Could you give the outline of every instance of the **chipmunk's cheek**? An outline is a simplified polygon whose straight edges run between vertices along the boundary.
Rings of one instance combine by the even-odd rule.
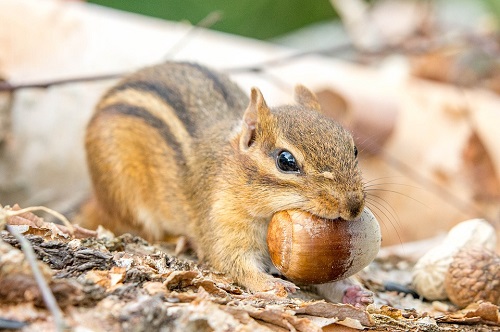
[[[325,191],[320,191],[315,196],[310,199],[310,206],[306,210],[314,215],[319,216],[323,218],[330,219],[334,219],[339,217],[340,213],[339,206],[340,206],[339,201],[335,196],[329,194]]]

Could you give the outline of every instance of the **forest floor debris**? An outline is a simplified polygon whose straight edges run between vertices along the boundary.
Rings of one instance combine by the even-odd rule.
[[[353,331],[360,330],[385,331],[500,331],[500,321],[497,306],[486,302],[474,304],[460,311],[447,302],[426,302],[385,286],[388,280],[407,281],[414,262],[404,257],[388,256],[379,258],[359,274],[360,281],[375,293],[375,303],[364,310],[343,304],[327,303],[305,289],[288,298],[277,298],[271,295],[248,293],[223,275],[199,264],[187,253],[178,258],[174,256],[175,245],[152,245],[140,238],[127,234],[117,237],[102,229],[94,232],[83,229],[74,233],[88,236],[77,238],[29,212],[7,220],[10,227],[16,227],[31,244],[38,258],[37,264],[63,312],[65,324],[72,328],[83,328],[98,331],[225,331],[229,330],[276,331]],[[6,230],[2,230],[0,240],[0,327],[28,331],[54,330],[54,319],[45,307],[41,294],[16,238]]]

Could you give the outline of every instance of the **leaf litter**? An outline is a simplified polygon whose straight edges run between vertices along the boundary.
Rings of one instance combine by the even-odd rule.
[[[19,215],[7,217],[6,224],[17,229],[29,242],[37,257],[36,263],[63,313],[65,327],[98,331],[313,331],[353,331],[367,329],[378,331],[452,331],[458,328],[464,331],[500,330],[500,323],[497,306],[486,302],[473,304],[459,311],[450,304],[429,303],[397,291],[387,291],[384,285],[385,279],[405,280],[404,274],[411,270],[412,263],[410,258],[389,256],[381,257],[360,273],[359,280],[375,294],[375,304],[363,309],[344,304],[327,303],[305,288],[291,297],[279,298],[271,294],[252,294],[233,283],[226,276],[198,263],[188,252],[177,257],[172,254],[176,249],[171,245],[152,245],[140,238],[128,234],[116,236],[101,228],[94,232],[74,225],[73,236],[69,228],[46,222],[29,211]],[[57,321],[46,308],[41,291],[17,239],[8,230],[2,230],[0,240],[0,328],[11,326],[27,331],[54,331]]]

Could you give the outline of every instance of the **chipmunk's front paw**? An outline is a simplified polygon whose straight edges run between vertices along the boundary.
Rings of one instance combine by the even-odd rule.
[[[255,287],[251,288],[256,296],[268,298],[271,297],[286,297],[290,293],[295,293],[299,288],[293,283],[284,279],[271,277],[266,279],[263,283]]]
[[[273,278],[268,282],[272,285],[271,291],[275,292],[277,296],[285,297],[290,293],[294,293],[300,288],[291,282],[280,278]]]
[[[357,285],[353,285],[346,288],[342,300],[343,303],[349,304],[353,305],[357,307],[365,307],[370,304],[372,304],[374,300],[373,297],[373,293]]]

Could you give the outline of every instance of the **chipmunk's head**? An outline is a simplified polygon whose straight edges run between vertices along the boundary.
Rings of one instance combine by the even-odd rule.
[[[340,217],[347,220],[351,220],[357,217],[363,209],[365,200],[362,179],[357,160],[357,149],[350,133],[333,120],[323,115],[315,95],[304,86],[298,85],[295,90],[296,105],[288,105],[270,109],[267,105],[260,91],[256,88],[252,88],[249,106],[245,112],[241,131],[238,136],[240,161],[243,165],[247,184],[255,191],[253,204],[249,204],[249,211],[257,216],[269,215],[281,210],[301,209],[324,218],[334,219]]]

